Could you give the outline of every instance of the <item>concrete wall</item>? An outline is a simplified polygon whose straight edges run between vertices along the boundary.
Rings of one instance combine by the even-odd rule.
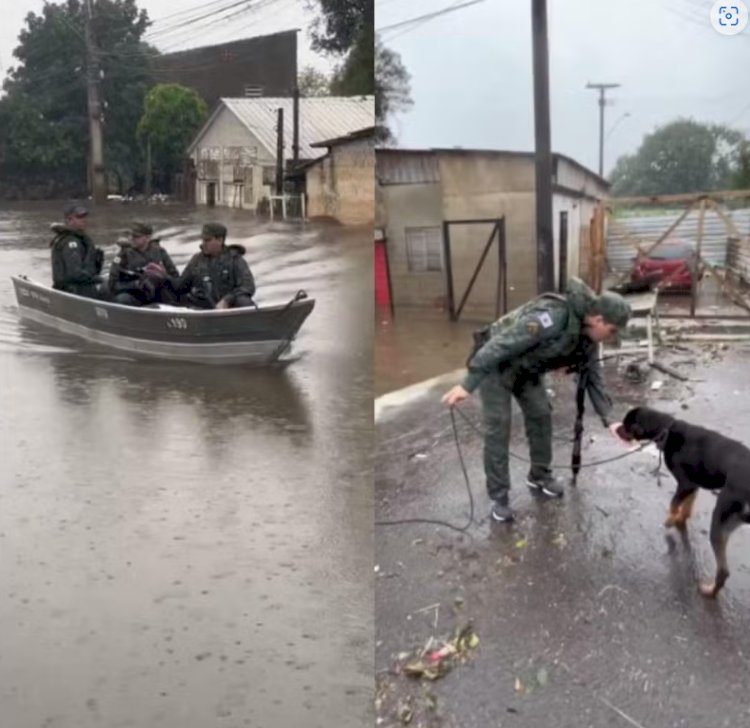
[[[373,144],[370,140],[365,139],[334,146],[329,153],[306,171],[307,213],[310,218],[325,216],[335,218],[345,225],[352,225],[372,223],[374,218],[375,195],[374,191],[375,159]]]
[[[378,215],[377,226],[384,229],[387,242],[394,306],[423,306],[440,307],[447,305],[447,289],[444,271],[413,273],[409,271],[407,253],[406,236],[408,228],[436,227],[442,229],[443,214],[441,189],[437,183],[378,186],[376,191]]]
[[[473,154],[441,152],[439,158],[445,220],[505,218],[505,224],[508,308],[514,308],[536,294],[536,276],[534,168],[533,161],[524,155]],[[491,224],[451,226],[451,248],[455,297],[457,306],[476,267],[491,230]],[[498,274],[498,255],[494,246],[488,255],[464,308],[466,318],[486,319],[494,317]]]
[[[200,169],[201,151],[220,160],[220,180],[196,180],[196,204],[207,204],[207,190],[209,182],[217,182],[217,191],[216,202],[217,206],[240,207],[254,210],[259,200],[272,193],[271,188],[263,185],[263,166],[275,166],[275,160],[248,129],[225,107],[217,115],[200,140],[192,156],[196,169]],[[253,157],[253,163],[248,166],[248,181],[241,195],[236,196],[233,181],[233,165],[224,163],[225,150],[233,147],[244,147]]]

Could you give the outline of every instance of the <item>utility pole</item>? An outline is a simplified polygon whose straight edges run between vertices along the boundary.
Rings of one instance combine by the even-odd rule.
[[[103,155],[102,112],[102,105],[100,95],[98,58],[92,31],[93,9],[93,0],[86,0],[85,5],[86,14],[85,35],[87,58],[87,74],[88,110],[90,137],[90,181],[93,199],[97,203],[107,201],[107,186]]]
[[[552,164],[549,93],[549,61],[547,31],[547,13],[546,0],[532,0],[532,20],[535,140],[536,217],[537,265],[537,294],[555,291],[554,276],[554,249],[552,219]]]
[[[586,88],[599,90],[600,123],[599,138],[599,176],[603,178],[604,154],[604,111],[606,103],[605,93],[607,89],[617,88],[621,84],[611,83],[602,83],[598,84],[592,83],[588,83]]]
[[[276,195],[283,195],[284,182],[284,108],[278,108],[277,139],[277,152],[276,175]]]
[[[145,193],[146,201],[150,200],[152,189],[152,156],[151,137],[149,133],[147,138],[146,157],[146,164]]]
[[[295,170],[299,161],[299,109],[300,95],[298,85],[295,83],[293,95],[293,143],[292,147],[293,155],[293,159]]]

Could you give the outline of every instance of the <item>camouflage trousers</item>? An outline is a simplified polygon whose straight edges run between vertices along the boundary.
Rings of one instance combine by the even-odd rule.
[[[552,458],[552,426],[551,407],[546,393],[544,377],[506,371],[494,373],[484,378],[480,388],[485,433],[484,450],[484,464],[488,494],[491,500],[507,493],[510,487],[509,450],[511,427],[512,399],[516,399],[522,411],[529,448],[529,459],[532,463],[529,472],[530,477],[549,475]]]

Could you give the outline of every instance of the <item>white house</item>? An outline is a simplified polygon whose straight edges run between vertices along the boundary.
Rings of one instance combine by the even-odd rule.
[[[293,98],[223,98],[188,148],[188,154],[194,162],[196,171],[196,203],[256,209],[258,202],[274,192],[277,146],[278,108],[284,109],[284,156],[287,161],[293,159]],[[312,146],[317,142],[345,136],[358,130],[374,125],[374,96],[354,97],[316,97],[299,99],[299,162],[314,160],[326,154],[326,148]]]

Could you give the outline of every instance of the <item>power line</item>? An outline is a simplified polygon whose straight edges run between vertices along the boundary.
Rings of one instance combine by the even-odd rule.
[[[188,27],[202,20],[216,16],[242,5],[248,5],[252,0],[236,0],[228,5],[218,10],[211,11],[210,13],[194,17],[176,24],[172,27],[161,30],[157,30],[151,33],[147,33],[145,37],[150,38],[157,36],[164,36],[182,28]]]
[[[460,4],[455,4],[434,12],[428,13],[403,21],[381,27],[376,29],[377,32],[382,32],[399,28],[416,22],[425,21],[462,9],[466,7],[487,1],[485,0],[469,0]]]
[[[176,17],[186,15],[198,11],[204,10],[209,7],[220,4],[227,1],[225,0],[213,0],[212,2],[202,3],[199,5],[184,9],[184,10],[169,14],[152,20],[152,24],[157,24]]]

